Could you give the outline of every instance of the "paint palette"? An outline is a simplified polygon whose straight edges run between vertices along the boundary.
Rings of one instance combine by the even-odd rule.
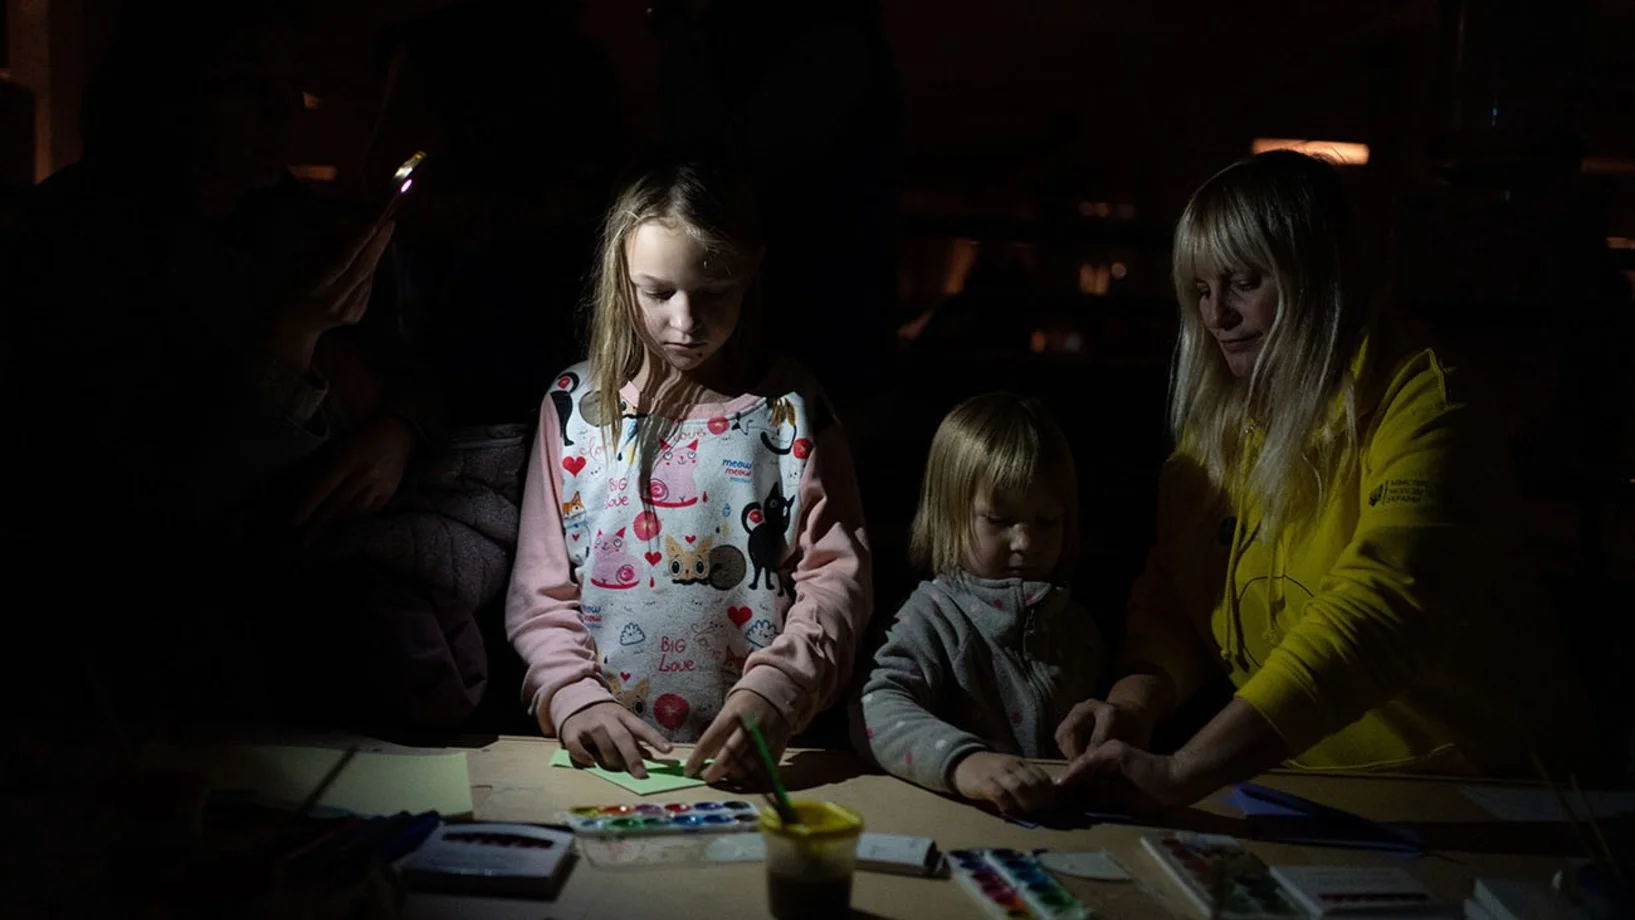
[[[984,909],[988,916],[997,920],[1026,920],[1030,918],[1057,920],[1090,920],[1094,917],[1090,909],[1060,885],[1033,856],[1019,850],[1003,848],[957,849],[947,854],[954,878]]]
[[[1186,833],[1145,834],[1141,839],[1142,845],[1182,890],[1189,900],[1204,916],[1224,920],[1281,920],[1305,917],[1305,913],[1286,897],[1264,863],[1232,836]],[[1218,910],[1215,881],[1224,875],[1228,880],[1220,892]]]
[[[713,833],[759,833],[760,810],[751,802],[734,800],[721,802],[612,804],[579,806],[560,813],[557,818],[580,837],[616,837]]]

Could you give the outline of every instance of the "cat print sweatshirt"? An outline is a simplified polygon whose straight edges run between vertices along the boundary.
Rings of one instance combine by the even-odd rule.
[[[724,403],[696,405],[677,420],[670,435],[653,447],[645,496],[636,451],[638,391],[629,383],[612,399],[589,387],[595,379],[585,361],[560,374],[541,405],[538,434],[527,472],[515,566],[506,602],[507,635],[527,665],[522,697],[549,736],[572,714],[593,704],[615,700],[677,742],[697,741],[734,689],[749,689],[768,699],[797,732],[846,688],[855,651],[872,613],[870,560],[849,448],[821,392],[808,373],[783,362],[753,391]],[[604,412],[619,412],[618,444],[606,444]]]

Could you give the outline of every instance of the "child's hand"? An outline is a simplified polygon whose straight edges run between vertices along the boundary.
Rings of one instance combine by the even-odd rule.
[[[967,756],[958,763],[953,774],[953,784],[957,792],[967,799],[992,802],[1003,812],[1036,812],[1049,807],[1054,800],[1055,786],[1050,776],[1037,766],[1020,757],[980,751]]]
[[[696,776],[706,761],[714,760],[701,776],[707,782],[714,783],[729,775],[742,780],[764,773],[753,741],[741,728],[738,719],[740,713],[758,728],[775,763],[780,758],[790,734],[790,727],[780,712],[766,698],[750,690],[737,690],[729,694],[720,713],[700,738],[684,771],[687,776]]]
[[[611,771],[626,771],[639,779],[646,779],[647,773],[644,764],[647,754],[644,743],[665,754],[673,748],[670,742],[649,725],[616,702],[604,702],[591,705],[569,716],[559,727],[558,736],[575,764],[582,766],[596,765]]]

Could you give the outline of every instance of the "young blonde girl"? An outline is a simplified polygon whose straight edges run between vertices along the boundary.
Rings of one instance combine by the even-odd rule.
[[[1058,757],[1057,727],[1076,703],[1094,695],[1103,643],[1088,611],[1071,600],[1065,583],[1077,557],[1077,483],[1074,459],[1062,433],[1038,404],[1006,393],[979,396],[956,407],[942,422],[933,440],[910,545],[916,562],[937,574],[917,588],[893,624],[862,695],[864,731],[870,754],[888,772],[932,790],[991,802],[1004,811],[1035,811],[1050,804],[1054,793],[1050,777],[1023,758]]]
[[[762,252],[752,210],[730,181],[702,167],[687,165],[648,172],[627,187],[607,214],[594,286],[589,359],[561,372],[544,400],[526,482],[516,562],[506,606],[507,633],[527,665],[523,696],[545,735],[559,737],[576,762],[644,775],[644,745],[667,753],[673,741],[699,743],[686,769],[713,781],[748,764],[749,744],[736,727],[739,714],[758,722],[776,752],[844,687],[870,607],[869,560],[848,446],[815,382],[797,366],[768,359],[756,342],[753,280]]]

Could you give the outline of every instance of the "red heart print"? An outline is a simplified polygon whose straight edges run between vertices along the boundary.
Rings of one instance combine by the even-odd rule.
[[[663,557],[661,553],[657,552],[646,552],[644,555],[649,564],[656,566],[661,562]]]
[[[752,609],[746,606],[742,607],[733,607],[729,606],[727,613],[730,621],[737,627],[741,627],[750,620],[753,614]]]
[[[563,468],[573,475],[577,475],[585,466],[587,461],[584,457],[567,457],[562,460],[562,464]]]
[[[696,540],[696,535],[689,535],[684,537],[685,541],[689,544],[693,544]]]
[[[631,678],[631,673],[620,671],[621,681],[629,681]]]

